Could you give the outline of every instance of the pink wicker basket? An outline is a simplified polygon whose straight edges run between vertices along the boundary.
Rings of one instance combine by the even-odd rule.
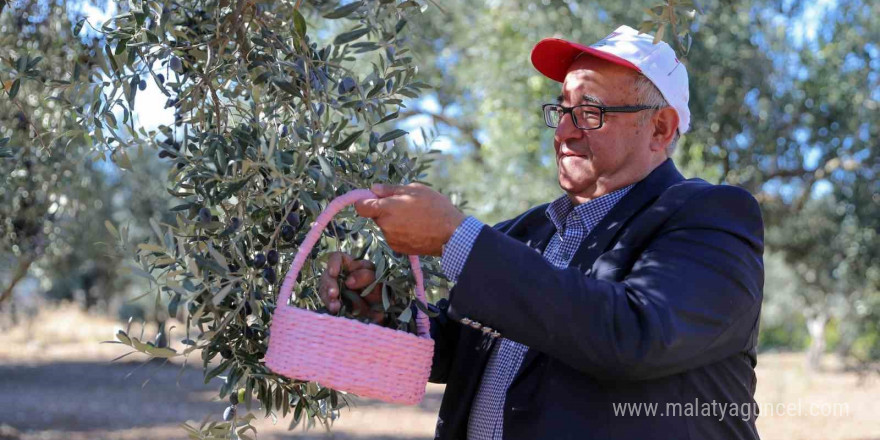
[[[298,274],[322,232],[334,215],[357,200],[379,198],[369,190],[359,189],[349,192],[333,200],[319,216],[300,247],[284,280],[279,294],[270,332],[268,351],[265,356],[265,365],[274,372],[292,379],[315,381],[323,386],[391,403],[415,405],[423,399],[432,363],[434,343],[429,334],[430,323],[426,315],[417,310],[415,317],[418,331],[416,335],[350,319],[323,314],[287,305]],[[417,300],[426,303],[423,278],[417,255],[409,256],[416,283]]]

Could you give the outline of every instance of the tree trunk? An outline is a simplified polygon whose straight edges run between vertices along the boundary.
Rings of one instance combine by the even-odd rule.
[[[821,371],[821,361],[826,347],[825,336],[825,328],[828,320],[828,316],[826,312],[822,311],[813,314],[807,317],[807,327],[810,338],[810,345],[807,352],[807,364],[809,369],[813,371]]]
[[[29,268],[33,262],[33,258],[22,257],[9,285],[0,295],[0,307],[7,300],[10,298],[15,287],[27,274]]]

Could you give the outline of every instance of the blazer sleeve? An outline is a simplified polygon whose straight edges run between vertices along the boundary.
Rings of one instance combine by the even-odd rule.
[[[763,225],[758,204],[747,191],[731,186],[712,186],[697,193],[679,207],[644,247],[628,274],[620,283],[587,277],[576,268],[557,269],[531,248],[490,228],[483,228],[463,269],[455,290],[450,294],[450,303],[457,312],[497,329],[507,338],[519,342],[559,360],[584,373],[603,379],[642,380],[671,375],[717,361],[748,349],[759,318],[763,285]]]
[[[457,348],[461,327],[459,322],[448,317],[449,302],[446,298],[439,300],[436,304],[427,304],[430,311],[438,313],[436,317],[430,319],[430,334],[435,343],[433,359],[429,382],[443,384],[447,382]],[[495,231],[504,231],[514,219],[510,219],[497,224],[492,227]],[[413,304],[413,313],[417,310]],[[481,229],[490,229],[486,226]],[[450,293],[455,290],[454,287]]]
[[[441,384],[447,383],[455,351],[457,346],[460,327],[458,329],[457,322],[449,319],[447,315],[448,305],[448,300],[444,298],[438,301],[437,304],[428,304],[429,310],[437,313],[437,316],[430,318],[430,335],[435,344],[431,370],[429,377],[429,382]]]

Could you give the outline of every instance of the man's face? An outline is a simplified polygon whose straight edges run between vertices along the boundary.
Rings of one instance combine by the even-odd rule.
[[[560,187],[579,203],[600,196],[641,179],[645,175],[644,170],[650,167],[652,152],[648,146],[651,135],[650,125],[642,121],[640,113],[605,113],[603,127],[593,130],[582,130],[575,126],[569,113],[562,118],[555,132],[554,141]],[[567,107],[586,104],[595,104],[607,106],[639,105],[634,88],[635,71],[594,57],[583,56],[569,68],[562,87],[561,104]]]

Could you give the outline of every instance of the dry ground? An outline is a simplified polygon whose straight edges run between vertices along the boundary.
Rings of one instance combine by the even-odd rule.
[[[108,319],[86,315],[68,307],[46,311],[28,325],[20,325],[0,333],[0,439],[43,440],[131,440],[186,439],[178,424],[183,421],[197,422],[207,415],[219,418],[225,405],[216,399],[217,381],[205,386],[200,369],[171,364],[129,362],[121,361],[110,364],[109,360],[125,352],[122,346],[97,343],[110,339],[120,325]],[[880,377],[860,381],[856,374],[843,372],[829,359],[825,373],[810,373],[804,368],[803,355],[796,353],[764,354],[759,357],[757,401],[763,406],[758,425],[763,439],[880,440]],[[344,411],[329,435],[320,429],[287,431],[289,419],[273,425],[271,419],[258,422],[259,439],[273,440],[285,438],[336,439],[431,439],[444,386],[430,384],[424,402],[414,408],[364,400],[355,408]],[[766,405],[785,406],[788,413],[771,415]],[[145,334],[151,335],[155,330],[148,327]]]

